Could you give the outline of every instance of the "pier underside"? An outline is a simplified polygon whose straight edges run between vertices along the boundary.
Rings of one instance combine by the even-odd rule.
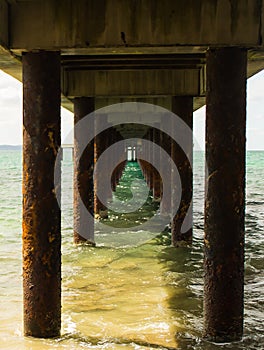
[[[37,337],[52,337],[60,335],[60,291],[61,285],[60,238],[60,190],[59,185],[60,125],[59,104],[74,112],[75,131],[74,140],[74,241],[95,244],[93,214],[99,218],[107,215],[107,202],[118,184],[125,166],[127,150],[131,146],[155,201],[162,200],[160,214],[170,216],[173,246],[189,245],[192,241],[192,140],[193,111],[206,104],[206,138],[207,188],[205,206],[205,240],[204,337],[219,342],[240,340],[243,334],[243,314],[245,169],[246,79],[264,68],[263,24],[264,2],[258,0],[246,1],[210,0],[123,1],[107,0],[103,1],[67,0],[12,1],[0,0],[0,68],[24,83],[24,127],[23,226],[24,326],[25,334]],[[120,146],[107,161],[104,171],[93,171],[106,150],[117,142]],[[99,198],[100,184],[114,163],[114,168],[110,178],[111,188]],[[125,102],[132,103],[129,110],[121,105],[117,111],[107,107]],[[178,199],[179,205],[178,212],[172,212]],[[167,154],[173,160],[172,164],[164,160]],[[90,113],[89,128],[84,123]]]

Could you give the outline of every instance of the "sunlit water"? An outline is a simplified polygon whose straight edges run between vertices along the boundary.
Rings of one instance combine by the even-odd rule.
[[[113,226],[118,222],[119,229],[109,226],[104,230],[96,225],[97,248],[77,247],[72,244],[72,165],[69,152],[65,157],[63,163],[63,244],[62,248],[63,260],[63,324],[62,335],[59,339],[48,340],[24,338],[22,322],[21,232],[21,151],[0,151],[1,172],[0,181],[1,201],[0,214],[0,301],[0,349],[39,349],[139,349],[152,348],[163,349],[167,348],[212,350],[220,347],[226,349],[264,349],[264,329],[263,325],[264,303],[264,261],[263,257],[264,205],[263,175],[264,171],[264,152],[247,152],[247,194],[245,304],[245,335],[242,342],[218,345],[202,341],[202,322],[203,275],[202,264],[203,215],[203,153],[195,153],[194,186],[194,241],[193,248],[181,248],[175,249],[167,245],[166,239],[152,239],[156,236],[150,231],[141,230],[139,225],[136,230],[134,226],[148,220],[158,210],[158,204],[152,205],[149,199],[137,213],[125,216],[112,213],[106,223]],[[117,190],[117,198],[130,197],[132,193],[128,187],[131,181],[131,176],[142,177],[136,164],[130,163]]]

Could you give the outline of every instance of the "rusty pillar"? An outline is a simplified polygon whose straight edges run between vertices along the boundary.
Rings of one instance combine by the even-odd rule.
[[[154,201],[159,201],[161,197],[161,177],[159,171],[161,165],[160,162],[161,156],[160,152],[156,152],[154,148],[153,149],[153,159],[155,163],[156,167],[153,168],[153,197]],[[153,142],[159,146],[161,147],[160,138],[160,132],[159,127],[157,124],[155,129],[154,127],[153,130]]]
[[[94,160],[93,141],[90,142],[82,153],[83,144],[88,136],[83,135],[83,131],[81,128],[75,127],[74,132],[74,243],[79,243],[86,242],[94,245],[94,235],[93,204],[94,191],[93,186],[93,170]],[[95,107],[94,98],[88,97],[81,97],[73,99],[74,107],[74,124],[75,126],[85,117],[94,111]]]
[[[23,69],[23,281],[24,303],[24,335],[29,336],[47,338],[59,336],[61,324],[61,213],[57,198],[60,202],[60,183],[55,189],[54,178],[55,163],[61,141],[60,136],[60,52],[41,51],[24,53],[22,57]],[[60,166],[55,178],[60,182]]]
[[[114,170],[113,169],[112,178],[112,187],[113,191],[115,191],[120,179],[121,178],[123,169],[122,168],[124,164],[122,164],[123,162],[120,158],[120,162],[118,162]],[[111,129],[114,130],[113,139],[113,143],[123,140],[123,138],[120,132],[116,131],[116,129]]]
[[[149,170],[149,186],[152,192],[153,198],[154,200],[154,188],[153,190],[154,182],[154,170],[155,170],[153,166],[153,129],[152,126],[149,130],[148,137],[148,141],[149,139],[150,143],[148,147],[149,157],[150,157]]]
[[[107,121],[107,115],[97,114],[95,124],[96,132],[94,148],[94,157],[95,163],[97,162],[103,152],[109,147],[111,143],[109,139],[110,137],[110,131],[114,129],[110,128],[109,130],[109,125]],[[105,204],[103,204],[107,202],[107,198],[109,194],[104,191],[100,191],[101,195],[104,195],[104,198],[101,198],[104,203],[100,200],[98,196],[97,197],[98,186],[104,186],[104,179],[105,175],[101,172],[96,172],[94,180],[95,191],[94,198],[94,205],[96,218],[103,219],[108,217],[108,212],[107,208]],[[107,171],[107,164],[104,163],[105,171]],[[102,128],[102,132],[98,132],[100,128]]]
[[[141,171],[145,181],[146,181],[146,170],[145,161],[139,157],[143,156],[140,154],[138,156],[138,160],[137,160],[139,165],[141,169]]]
[[[186,217],[187,212],[192,204],[193,182],[192,168],[193,148],[193,140],[192,133],[187,133],[184,135],[184,139],[186,150],[186,154],[183,150],[176,142],[172,139],[171,152],[171,158],[175,163],[179,172],[181,180],[181,202],[176,215],[173,217],[171,225],[172,239],[172,246],[179,246],[192,243],[192,215]],[[185,96],[183,97],[172,97],[172,112],[184,121],[191,130],[193,129],[193,98]],[[172,197],[176,196],[177,190],[175,186],[175,180],[172,173]],[[190,227],[186,232],[183,224],[185,220],[189,220],[187,227]],[[173,127],[177,128],[178,126],[173,122]]]
[[[120,180],[121,179],[126,165],[126,161],[125,161],[121,159],[119,165],[118,163],[117,179],[117,184],[119,184]]]
[[[244,229],[245,195],[245,140],[246,118],[246,78],[247,56],[246,50],[239,48],[220,48],[209,50],[207,54],[207,100],[206,123],[206,158],[208,170],[207,181],[208,190],[205,203],[205,253],[204,266],[205,270],[204,293],[204,315],[205,319],[204,334],[207,339],[218,342],[227,342],[241,339],[243,332],[243,295],[244,273]]]
[[[161,180],[161,198],[162,196],[161,206],[160,210],[162,215],[166,216],[170,214],[171,212],[171,196],[164,197],[163,194],[163,184]],[[171,138],[170,136],[163,132],[160,132],[160,141],[161,147],[168,155],[168,157],[171,157],[171,149],[172,145]],[[162,173],[164,174],[164,179],[170,183],[171,183],[171,174],[172,172],[170,164],[168,164],[164,160],[161,164]],[[164,182],[164,186],[166,185]]]
[[[111,186],[113,193],[116,189],[116,168],[113,168],[116,165],[114,164],[113,163],[114,159],[115,161],[115,157],[113,154],[112,162],[112,166],[113,169],[111,177]],[[117,134],[118,136],[118,134],[116,129],[114,127],[111,134],[111,138],[112,144],[115,144],[118,140]]]
[[[144,139],[145,139],[151,142],[145,145],[144,153],[149,160],[150,161],[146,161],[143,163],[145,166],[145,179],[148,186],[151,191],[153,190],[153,167],[151,163],[152,162],[153,154],[153,149],[151,143],[153,140],[153,128],[149,128],[147,133],[144,135]]]
[[[147,159],[150,152],[150,149],[148,144],[143,143],[142,148],[138,155],[138,162],[140,162],[140,164],[144,178],[145,181],[148,187],[150,188],[150,182],[151,166],[149,162],[145,160]],[[149,139],[149,131],[144,135],[144,139],[147,140]]]
[[[115,168],[114,168],[111,175],[111,187],[113,193],[116,189],[115,176]],[[117,132],[115,128],[114,127],[111,131],[110,138],[111,136],[111,142],[112,146],[117,140],[116,138],[117,136]],[[111,160],[111,167],[112,169],[114,165],[113,163],[115,158],[114,155],[112,155]]]

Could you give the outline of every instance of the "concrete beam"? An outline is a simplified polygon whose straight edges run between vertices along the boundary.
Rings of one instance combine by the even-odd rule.
[[[8,29],[9,25],[8,20],[8,3],[4,0],[0,0],[0,45],[6,46],[7,48],[9,39],[8,36],[9,36]]]
[[[258,0],[242,0],[238,1],[218,0],[213,1],[203,0],[198,1],[194,0],[173,0],[155,1],[149,0],[132,2],[128,0],[120,1],[110,0],[102,1],[82,0],[78,1],[70,0],[42,0],[38,1],[18,1],[11,4],[10,48],[16,50],[49,49],[74,49],[76,53],[80,49],[87,49],[91,53],[93,49],[104,48],[131,48],[155,47],[156,51],[158,47],[179,46],[230,46],[263,47],[262,37],[263,33],[263,2]]]
[[[77,70],[64,72],[62,80],[62,91],[64,95],[70,98],[74,97],[85,96],[107,97],[122,96],[162,96],[175,95],[198,96],[204,95],[205,91],[201,88],[205,85],[203,81],[204,75],[200,73],[202,68],[194,69],[178,69],[172,70],[168,69],[128,70],[119,71],[111,70],[105,71]]]
[[[157,105],[159,106],[170,110],[171,108],[171,98],[172,97],[169,96],[165,97],[153,97],[133,98],[129,97],[125,98],[118,98],[114,97],[110,98],[96,98],[96,104],[95,102],[96,109],[102,108],[113,104],[128,102],[136,102],[147,103],[153,105]]]

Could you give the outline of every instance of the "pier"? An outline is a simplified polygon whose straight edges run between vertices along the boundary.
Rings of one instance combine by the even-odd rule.
[[[162,200],[161,213],[171,215],[172,244],[175,248],[192,243],[192,160],[193,144],[192,133],[179,132],[179,125],[187,126],[190,131],[193,125],[193,111],[206,104],[206,182],[204,256],[204,337],[210,341],[221,342],[239,341],[243,336],[245,195],[246,103],[246,80],[264,68],[264,29],[263,25],[264,1],[206,0],[128,1],[56,0],[22,1],[0,0],[0,69],[23,82],[23,279],[24,301],[24,335],[45,338],[60,336],[61,326],[61,223],[60,200],[61,125],[60,110],[61,105],[74,113],[74,223],[73,242],[96,245],[93,217],[102,218],[108,215],[106,204],[122,175],[129,152],[133,160],[137,160],[155,200]],[[105,151],[115,144],[121,145],[98,171],[94,171]],[[112,166],[111,189],[101,192],[102,183]],[[172,215],[176,200],[181,200],[176,214]],[[169,130],[178,133],[177,141],[168,134]],[[173,164],[162,161],[167,154],[172,159]],[[182,120],[181,124],[170,116],[175,114]],[[181,179],[180,199],[177,183]],[[168,183],[161,178],[167,172]],[[172,169],[174,163],[179,173]],[[158,152],[156,146],[164,150]]]

